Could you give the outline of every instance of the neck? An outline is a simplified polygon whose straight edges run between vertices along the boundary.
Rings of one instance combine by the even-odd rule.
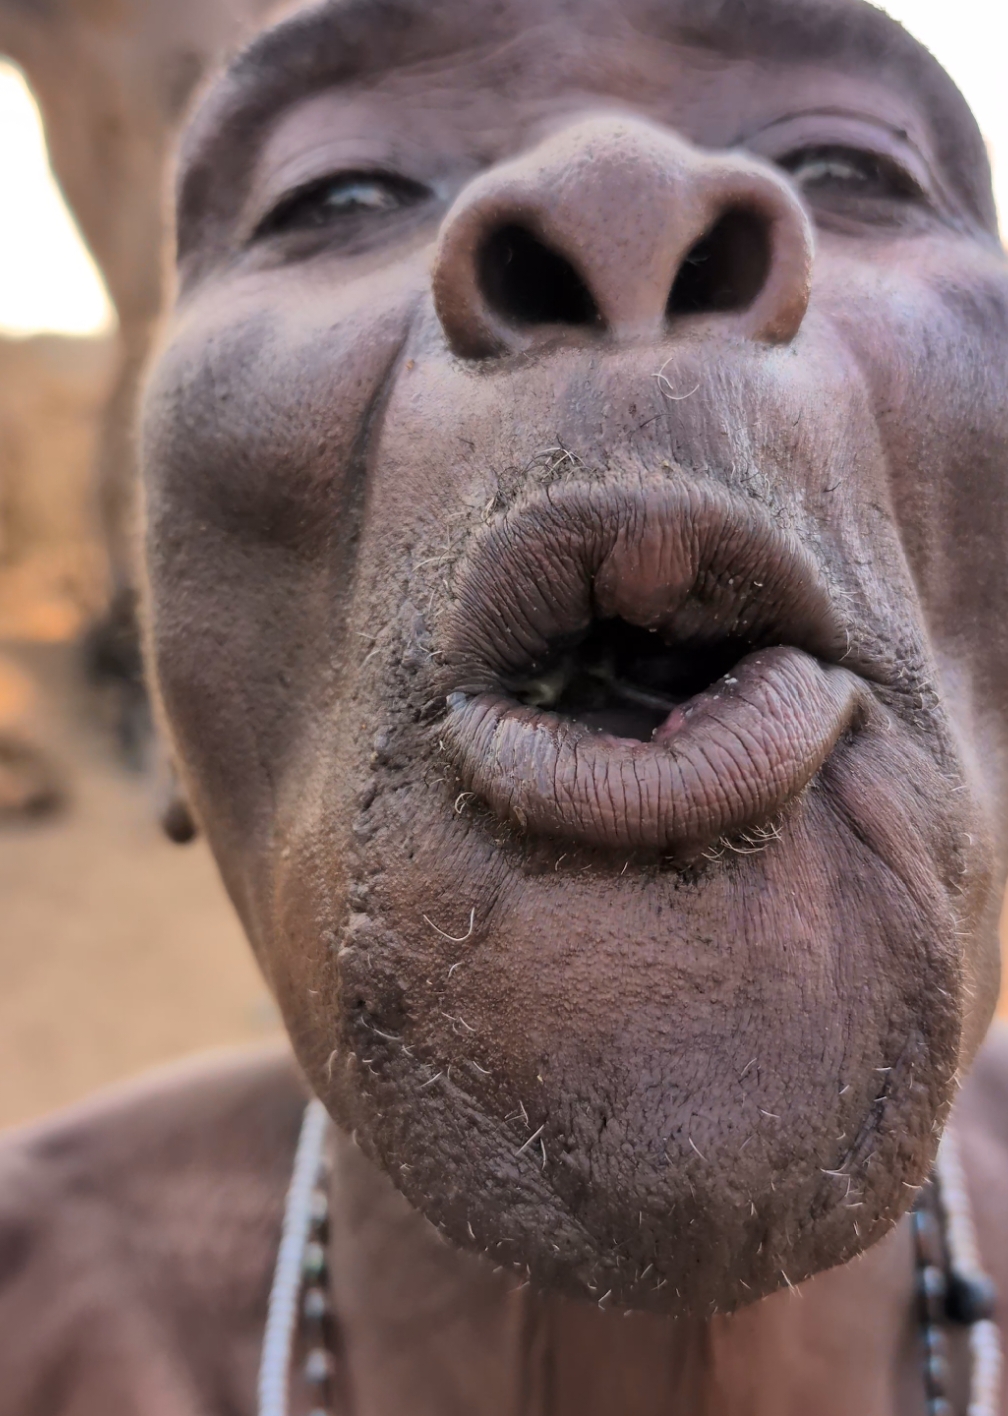
[[[336,1312],[355,1416],[442,1416],[453,1411],[478,1416],[653,1416],[673,1410],[680,1416],[836,1416],[909,1416],[923,1408],[913,1287],[913,1251],[906,1221],[861,1259],[727,1317],[690,1321],[600,1311],[594,1306],[532,1293],[479,1259],[456,1252],[395,1191],[348,1141],[340,1139],[333,1174],[331,1271]]]

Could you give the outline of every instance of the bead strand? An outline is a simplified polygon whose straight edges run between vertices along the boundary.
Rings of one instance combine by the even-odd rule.
[[[950,1272],[949,1312],[951,1319],[970,1328],[971,1388],[968,1416],[998,1416],[1000,1409],[1002,1355],[1000,1333],[995,1319],[996,1291],[993,1282],[981,1267],[967,1188],[955,1131],[949,1126],[942,1139],[935,1168],[948,1243]]]
[[[917,1272],[917,1298],[923,1347],[923,1368],[927,1416],[955,1416],[949,1397],[949,1378],[948,1341],[944,1326],[947,1321],[947,1284],[943,1236],[937,1209],[937,1196],[933,1180],[929,1180],[921,1189],[916,1199],[911,1217],[915,1245]]]
[[[331,1388],[333,1377],[331,1318],[329,1301],[328,1246],[328,1167],[323,1163],[320,1167],[317,1186],[311,1196],[311,1221],[308,1241],[305,1247],[302,1269],[304,1287],[301,1310],[308,1350],[303,1369],[303,1379],[313,1389],[314,1403],[310,1416],[331,1416]]]
[[[932,1177],[919,1190],[911,1213],[916,1269],[916,1298],[921,1329],[927,1416],[956,1416],[950,1398],[950,1367],[947,1329],[950,1324],[969,1328],[971,1364],[967,1416],[999,1416],[1002,1355],[1000,1333],[994,1318],[996,1294],[993,1283],[980,1266],[965,1179],[954,1135],[946,1130]],[[333,1321],[330,1307],[328,1257],[330,1163],[325,1142],[330,1122],[320,1102],[312,1101],[305,1113],[285,1214],[281,1249],[272,1291],[260,1375],[260,1416],[286,1416],[290,1358],[300,1296],[301,1329],[308,1349],[301,1375],[315,1397],[310,1416],[333,1416]]]
[[[319,1208],[315,1197],[321,1189],[324,1197],[327,1188],[324,1177],[327,1167],[325,1140],[331,1123],[321,1102],[312,1099],[305,1110],[285,1207],[279,1253],[269,1300],[258,1382],[258,1416],[287,1416],[291,1353],[299,1314],[298,1304],[303,1286],[306,1255],[320,1230],[316,1218]],[[323,1268],[325,1263],[325,1249],[322,1245]],[[328,1415],[322,1407],[322,1416]]]

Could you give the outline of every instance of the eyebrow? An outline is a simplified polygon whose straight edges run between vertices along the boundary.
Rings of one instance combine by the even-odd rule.
[[[242,178],[249,155],[277,114],[294,101],[352,79],[492,43],[495,28],[504,36],[510,12],[480,0],[468,0],[447,13],[427,0],[318,0],[258,35],[230,64],[201,105],[181,144],[176,196],[180,263],[192,243],[184,237],[228,216],[227,192]],[[930,121],[937,156],[980,225],[996,234],[997,222],[983,140],[965,100],[935,58],[892,18],[871,4],[837,0],[654,0],[648,10],[642,4],[638,19],[670,41],[733,58],[762,58],[813,63],[901,78]],[[577,10],[579,0],[568,0],[568,10]]]

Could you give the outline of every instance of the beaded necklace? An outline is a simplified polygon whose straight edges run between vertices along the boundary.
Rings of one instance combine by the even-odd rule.
[[[923,1367],[928,1416],[955,1416],[949,1396],[948,1326],[969,1328],[970,1376],[967,1416],[997,1416],[1000,1409],[1001,1349],[999,1330],[994,1320],[996,1289],[980,1265],[971,1210],[955,1133],[948,1128],[942,1138],[933,1174],[917,1196],[911,1215],[915,1243],[918,1313],[923,1343]]]
[[[313,1098],[305,1110],[285,1207],[278,1259],[269,1300],[258,1382],[258,1416],[287,1416],[291,1359],[299,1312],[309,1347],[302,1378],[314,1390],[313,1416],[331,1416],[332,1363],[327,1261],[329,1160],[325,1149],[330,1120],[321,1102]]]
[[[970,1381],[966,1416],[998,1416],[1000,1405],[1001,1349],[999,1330],[994,1320],[995,1294],[993,1282],[981,1269],[965,1180],[955,1135],[949,1128],[943,1137],[932,1175],[919,1192],[911,1213],[916,1265],[916,1297],[920,1327],[927,1416],[956,1416],[949,1397],[948,1328],[957,1327],[969,1329]],[[312,1416],[332,1416],[334,1370],[327,1265],[329,1158],[327,1152],[328,1116],[318,1099],[306,1107],[285,1208],[280,1248],[269,1303],[258,1383],[258,1416],[288,1416],[291,1357],[298,1326],[308,1349],[301,1376],[314,1395]]]

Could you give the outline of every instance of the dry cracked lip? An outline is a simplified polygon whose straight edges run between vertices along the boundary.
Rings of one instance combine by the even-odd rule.
[[[568,484],[536,492],[492,523],[458,571],[456,601],[446,629],[447,717],[440,736],[463,784],[501,818],[523,830],[596,847],[689,855],[731,832],[765,822],[804,788],[860,714],[867,690],[862,678],[841,664],[848,638],[813,561],[798,543],[719,484],[667,480],[654,485]]]

